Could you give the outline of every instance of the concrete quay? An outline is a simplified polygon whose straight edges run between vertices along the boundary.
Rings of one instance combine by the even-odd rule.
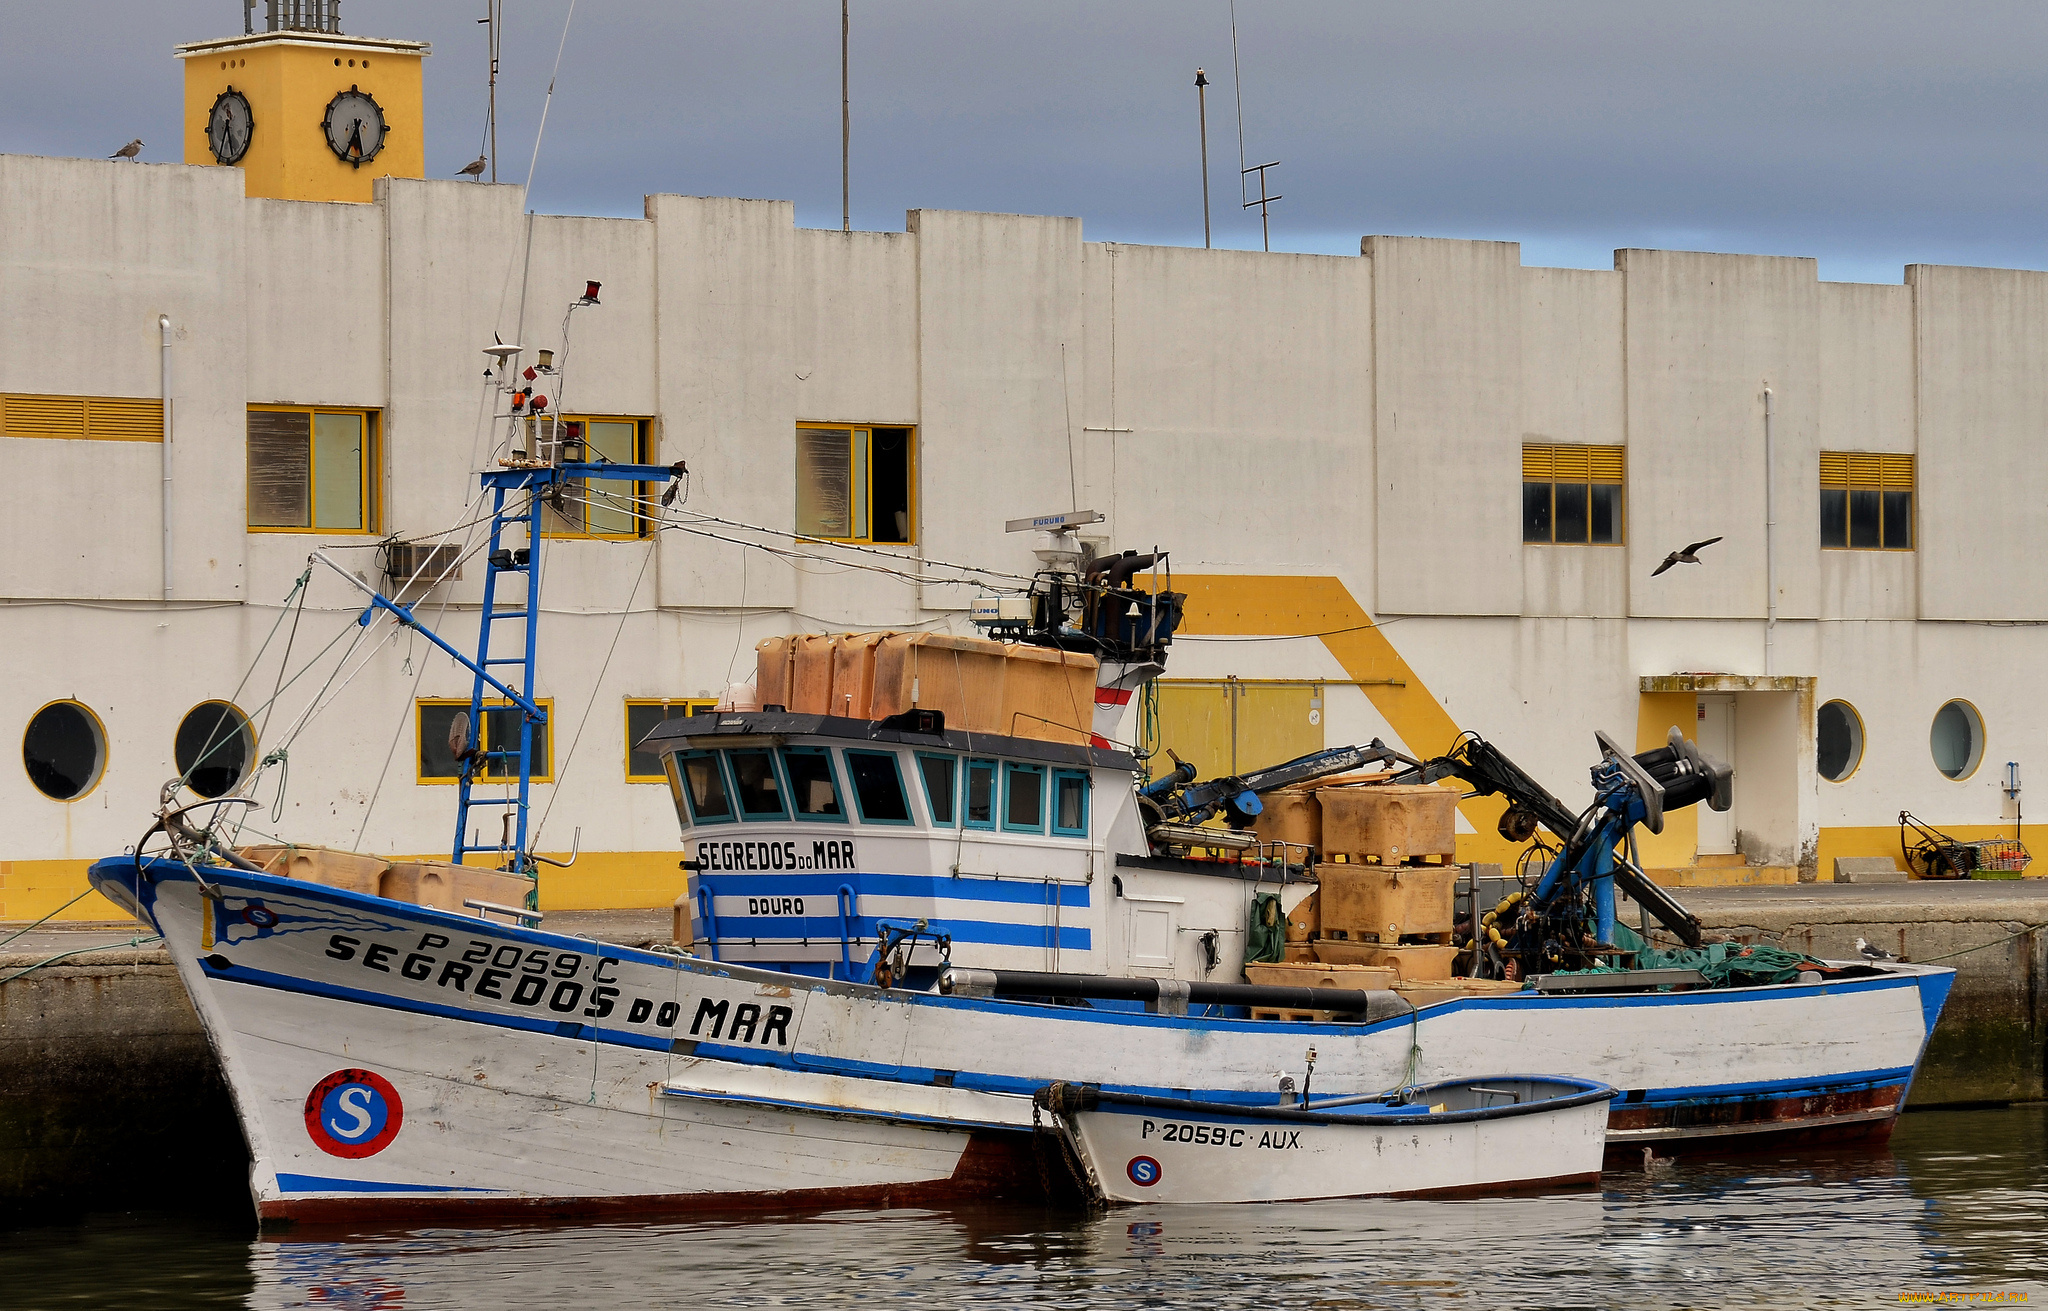
[[[80,1207],[161,1206],[167,1201],[220,1208],[246,1207],[246,1156],[225,1087],[194,1013],[161,946],[132,946],[136,925],[43,928],[12,942],[0,957],[0,1221]],[[1913,1107],[2039,1100],[2048,1094],[2048,931],[2022,932],[2048,921],[2048,881],[1687,888],[1680,896],[1714,933],[1747,941],[1764,941],[1827,958],[1854,958],[1858,936],[1905,958],[1953,965],[1958,978],[1912,1093]],[[630,946],[668,939],[666,910],[560,912],[547,918],[548,929]],[[46,966],[42,961],[83,948],[100,948]]]

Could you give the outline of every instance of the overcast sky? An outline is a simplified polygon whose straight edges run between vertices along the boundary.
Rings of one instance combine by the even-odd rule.
[[[1245,153],[1254,164],[1275,158],[1274,249],[1356,254],[1362,233],[1520,240],[1525,263],[1610,268],[1613,248],[1639,246],[1818,256],[1822,278],[1896,282],[1909,261],[2047,268],[2048,7],[2038,3],[1762,3],[1666,4],[1239,0]],[[900,230],[909,207],[1080,215],[1088,239],[1199,245],[1202,201],[1193,69],[1208,69],[1210,160],[1217,246],[1258,246],[1257,215],[1241,212],[1228,0],[970,3],[852,0],[853,218],[857,228]],[[833,0],[579,0],[570,29],[531,197],[542,212],[637,216],[650,191],[794,199],[801,226],[839,226],[839,12]],[[178,160],[181,71],[171,46],[240,30],[240,0],[101,0],[91,5],[11,4],[0,54],[0,152],[102,156],[139,134],[146,160]],[[342,26],[352,34],[427,39],[428,172],[450,176],[479,152],[485,94],[484,0],[345,0]],[[499,118],[500,180],[524,179],[568,0],[507,0]]]

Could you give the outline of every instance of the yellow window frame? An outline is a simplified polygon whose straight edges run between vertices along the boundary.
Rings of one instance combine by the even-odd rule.
[[[796,430],[850,431],[849,463],[852,481],[851,496],[857,502],[872,502],[872,461],[867,449],[876,428],[902,429],[906,434],[906,468],[905,479],[906,529],[903,541],[875,539],[870,522],[867,533],[850,532],[844,536],[799,533],[819,540],[840,541],[859,544],[912,545],[918,541],[918,449],[920,426],[914,423],[868,422],[797,421]],[[849,508],[849,530],[858,523],[860,517]]]
[[[1551,485],[1552,506],[1550,514],[1551,533],[1550,545],[1620,546],[1627,543],[1628,498],[1625,486],[1626,448],[1621,446],[1597,446],[1578,444],[1525,444],[1522,448],[1522,483],[1546,482]],[[1557,514],[1555,506],[1556,487],[1559,483],[1588,486],[1588,542],[1558,542],[1555,537]],[[1590,541],[1591,514],[1590,488],[1593,484],[1622,487],[1615,538],[1610,541]],[[1545,543],[1524,541],[1528,545],[1541,545]]]
[[[259,526],[248,523],[254,508],[248,504],[245,485],[245,531],[252,533],[284,533],[332,535],[381,535],[382,504],[380,495],[381,449],[381,410],[356,407],[268,404],[251,404],[244,407],[250,412],[301,413],[309,416],[309,433],[316,430],[319,414],[359,416],[364,424],[361,467],[359,471],[363,526],[355,529],[287,526]],[[316,441],[308,453],[309,483],[307,491],[309,518],[317,520],[318,492],[320,475]]]
[[[459,784],[459,775],[436,776],[425,774],[421,768],[420,744],[424,741],[424,710],[429,707],[455,707],[466,711],[470,704],[469,698],[424,697],[415,700],[415,749],[413,754],[417,783],[423,785]],[[535,703],[544,712],[549,730],[547,739],[548,751],[544,769],[535,769],[530,780],[536,783],[553,783],[554,713],[553,698],[535,698]],[[476,727],[480,737],[479,748],[484,751],[517,749],[517,742],[502,747],[492,741],[490,730],[491,718],[487,713],[480,716],[482,723]],[[516,770],[510,778],[489,778],[480,773],[471,776],[473,783],[488,785],[517,784]],[[486,698],[482,703],[483,712],[509,707],[514,704],[505,698]]]
[[[565,501],[565,512],[572,511],[580,516],[583,528],[565,527],[565,516],[548,509],[542,515],[542,537],[549,539],[632,541],[651,535],[655,488],[653,483],[635,482],[631,496],[636,518],[632,531],[623,533],[594,532],[588,529],[589,505]],[[654,444],[652,416],[634,415],[562,414],[528,420],[527,440],[529,452],[541,449],[537,445],[553,424],[630,423],[635,426],[634,447],[630,463],[651,463]],[[615,480],[604,480],[602,485],[608,492],[619,486]]]
[[[1907,552],[1916,549],[1918,538],[1917,516],[1918,511],[1916,455],[1909,453],[1822,451],[1819,457],[1819,486],[1822,491],[1904,491],[1910,494],[1908,531],[1910,540],[1906,546],[1896,546],[1884,540],[1882,510],[1880,514],[1880,542],[1879,546],[1824,546],[1820,549]]]
[[[633,709],[649,707],[676,707],[681,709],[682,715],[664,715],[663,718],[686,717],[715,706],[718,702],[713,698],[637,698],[627,697],[624,702],[623,714],[625,727],[625,739],[623,765],[626,783],[667,784],[669,780],[666,773],[659,771],[649,774],[634,774],[632,760],[635,744],[632,725]]]

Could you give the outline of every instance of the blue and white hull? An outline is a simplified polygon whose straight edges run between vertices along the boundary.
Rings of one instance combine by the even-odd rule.
[[[1526,994],[1455,1001],[1379,1023],[1323,1025],[1177,1016],[912,993],[603,944],[236,869],[179,863],[117,856],[92,867],[94,885],[159,928],[219,1056],[249,1142],[256,1207],[265,1220],[347,1220],[417,1213],[524,1214],[920,1200],[1037,1191],[1028,1095],[1052,1079],[1138,1093],[1271,1107],[1315,1047],[1315,1089],[1334,1095],[1539,1066],[1616,1086],[1611,1142],[1736,1147],[1782,1132],[1883,1135],[1897,1114],[1953,974],[1909,965],[1857,980],[1668,994],[1580,997]]]

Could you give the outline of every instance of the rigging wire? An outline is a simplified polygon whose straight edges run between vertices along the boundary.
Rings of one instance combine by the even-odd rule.
[[[614,656],[628,619],[632,613],[631,606],[657,550],[656,544],[649,541],[640,570],[621,610],[619,623],[599,669],[592,681],[590,695],[567,752],[555,777],[555,786],[539,820],[529,838],[529,850],[538,849],[541,835],[555,802],[562,793],[561,784],[565,779],[611,662]]]

